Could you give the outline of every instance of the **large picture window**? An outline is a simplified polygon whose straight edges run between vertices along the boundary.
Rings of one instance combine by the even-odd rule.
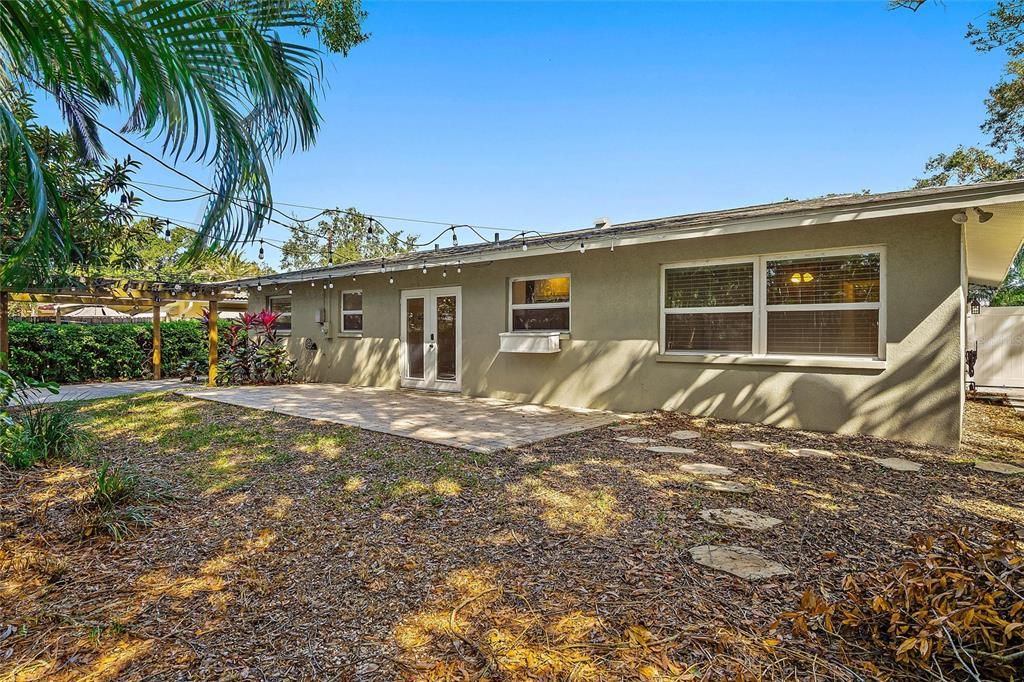
[[[363,294],[361,290],[342,291],[342,332],[362,332],[363,328]]]
[[[669,354],[727,354],[761,356],[826,356],[884,358],[884,262],[881,248],[842,252],[824,252],[812,255],[759,256],[741,260],[664,266],[662,270],[662,352]]]
[[[292,325],[292,308],[290,296],[271,296],[266,298],[266,307],[270,312],[280,313],[275,325],[276,330],[280,332],[290,332]]]
[[[510,283],[510,330],[514,332],[543,331],[553,331],[566,332],[570,331],[570,308],[571,286],[569,274],[548,276],[523,278],[513,278]]]

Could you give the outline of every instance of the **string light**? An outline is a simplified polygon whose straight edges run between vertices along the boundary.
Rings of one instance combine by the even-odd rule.
[[[580,243],[579,251],[581,254],[585,253],[586,247],[585,243],[582,240]]]
[[[380,272],[381,274],[385,273],[385,262],[383,258],[381,260],[380,268]]]
[[[445,265],[442,272],[442,277],[445,278],[448,276],[447,269],[447,268]]]
[[[264,243],[262,239],[260,239],[260,247],[258,252],[258,256],[259,260],[264,260],[265,256],[264,245]]]
[[[457,260],[457,268],[456,272],[461,274],[462,270],[461,261],[460,259],[458,262]]]
[[[458,239],[457,235],[456,228],[453,224],[451,227],[452,233],[452,239],[453,247],[457,247],[458,245]]]
[[[422,265],[422,269],[421,270],[422,274],[427,274],[427,265],[425,261],[424,261]]]
[[[262,283],[259,279],[257,285],[257,291],[262,291],[263,288]]]
[[[389,278],[389,284],[393,285],[394,283],[394,277],[392,276],[390,277]]]

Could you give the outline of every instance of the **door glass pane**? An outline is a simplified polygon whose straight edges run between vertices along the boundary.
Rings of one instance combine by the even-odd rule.
[[[457,360],[456,345],[457,341],[456,326],[457,300],[456,296],[440,296],[436,298],[437,328],[437,379],[447,381],[454,381],[457,377]]]
[[[409,298],[406,302],[406,332],[407,370],[409,378],[424,378],[424,298]]]

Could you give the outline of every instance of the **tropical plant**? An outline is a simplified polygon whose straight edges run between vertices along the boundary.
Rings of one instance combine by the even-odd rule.
[[[105,156],[100,131],[127,139],[98,120],[101,106],[116,106],[130,112],[121,132],[163,140],[163,151],[171,160],[183,159],[213,165],[214,176],[200,233],[193,243],[193,254],[209,246],[225,247],[255,235],[273,212],[269,170],[272,160],[292,149],[312,145],[321,119],[314,100],[323,72],[319,49],[284,37],[315,33],[329,50],[344,53],[368,37],[359,28],[364,15],[358,0],[238,0],[229,3],[204,0],[8,0],[0,5],[0,158],[5,159],[3,205],[25,196],[29,215],[25,232],[5,253],[12,264],[33,253],[66,250],[70,235],[68,219],[76,208],[62,198],[16,112],[26,90],[43,90],[56,101],[69,127],[80,159],[95,163]]]
[[[295,362],[289,357],[287,349],[279,342],[276,324],[281,314],[266,310],[255,313],[246,312],[240,321],[233,322],[225,334],[226,348],[218,363],[218,382],[225,384],[268,383],[285,383],[293,380]]]

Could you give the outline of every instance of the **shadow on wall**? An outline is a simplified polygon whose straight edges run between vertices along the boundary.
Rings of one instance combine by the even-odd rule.
[[[339,382],[362,386],[397,387],[399,382],[398,370],[399,358],[399,344],[397,340],[377,337],[364,337],[354,338],[338,337],[330,338],[322,336],[293,337],[289,340],[288,351],[296,361],[296,374],[299,381],[318,382]],[[307,338],[317,345],[315,350],[305,349]]]
[[[900,343],[886,370],[818,369],[755,366],[702,368],[697,365],[657,363],[658,343],[646,340],[573,343],[566,352],[553,356],[507,358],[497,353],[485,362],[466,368],[467,375],[482,377],[471,392],[529,402],[559,405],[581,405],[598,409],[646,410],[654,403],[665,409],[735,420],[842,433],[861,433],[954,446],[959,438],[960,388],[961,374],[958,345],[953,330],[958,325],[958,306],[944,306],[922,323],[929,329],[902,330]],[[679,377],[682,386],[666,385],[665,375]],[[913,337],[921,338],[920,346],[913,343]]]

